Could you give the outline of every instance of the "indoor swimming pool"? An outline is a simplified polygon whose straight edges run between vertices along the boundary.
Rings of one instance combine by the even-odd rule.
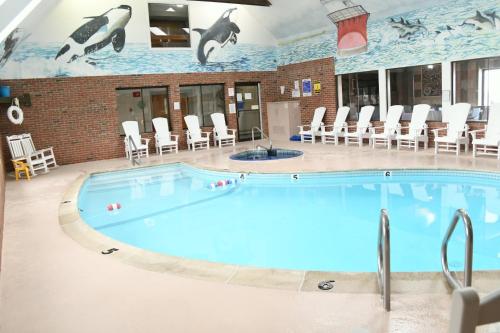
[[[365,171],[322,173],[280,174],[233,173],[202,170],[183,164],[158,166],[90,175],[80,190],[78,205],[82,219],[94,229],[116,240],[148,250],[173,256],[254,267],[301,270],[360,272],[375,272],[377,268],[376,251],[380,208],[387,208],[390,218],[392,271],[399,272],[441,271],[440,252],[441,243],[456,209],[463,208],[471,215],[474,231],[474,270],[500,270],[500,175],[489,173],[437,170]],[[463,267],[465,235],[460,224],[452,237],[449,247],[450,270],[459,270]]]

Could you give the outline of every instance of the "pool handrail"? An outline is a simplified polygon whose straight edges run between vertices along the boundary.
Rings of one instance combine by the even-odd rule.
[[[391,281],[390,277],[391,273],[390,264],[390,226],[388,214],[386,209],[382,209],[380,213],[380,217],[378,237],[377,260],[378,258],[378,269],[377,274],[379,287],[383,303],[384,308],[387,312],[391,310],[390,297],[391,299],[391,287],[390,283]]]
[[[251,133],[253,148],[254,149],[256,148],[255,143],[255,130],[256,130],[261,133],[262,139],[267,138],[269,141],[269,149],[272,149],[272,142],[270,138],[264,133],[262,129],[256,126],[252,127]],[[267,147],[262,147],[265,148]]]
[[[129,143],[129,154],[132,165],[140,165],[139,158],[140,160],[140,154],[138,153],[136,157],[134,157],[132,147],[131,147],[132,145],[136,152],[138,152],[138,151],[137,146],[131,135],[130,134],[128,138],[130,145]]]
[[[449,285],[454,289],[458,289],[471,286],[472,280],[473,243],[473,229],[471,220],[467,212],[463,209],[458,209],[455,213],[443,240],[441,250],[441,261],[443,273]],[[448,265],[448,243],[455,229],[459,219],[463,221],[465,230],[466,241],[464,269],[464,279],[463,283],[455,276],[453,272],[450,272]]]

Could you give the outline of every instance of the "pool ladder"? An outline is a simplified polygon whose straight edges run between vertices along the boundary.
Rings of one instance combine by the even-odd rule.
[[[129,152],[129,157],[132,163],[132,165],[140,165],[140,155],[138,149],[137,151],[137,146],[131,135],[129,135],[128,138],[128,142],[129,142],[128,146]],[[133,153],[134,151],[131,146],[133,146],[135,150],[136,154],[135,158]]]
[[[390,264],[390,225],[387,210],[382,209],[380,213],[380,217],[378,235],[377,257],[378,267],[377,275],[379,288],[383,302],[383,306],[386,311],[390,311],[391,307],[390,300],[391,293],[390,278],[391,273]]]

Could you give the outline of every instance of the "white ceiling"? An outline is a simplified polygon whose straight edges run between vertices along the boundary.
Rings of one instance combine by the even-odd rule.
[[[271,0],[272,6],[266,7],[247,6],[248,11],[267,29],[278,39],[284,39],[289,37],[314,31],[327,27],[332,26],[332,24],[327,17],[329,10],[318,0]],[[371,14],[370,19],[382,18],[410,11],[418,8],[446,2],[446,0],[357,0],[352,1],[362,6]]]

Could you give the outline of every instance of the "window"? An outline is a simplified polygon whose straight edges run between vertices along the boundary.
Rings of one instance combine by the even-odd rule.
[[[420,66],[410,67],[392,69],[388,70],[388,98],[390,105],[403,105],[405,109],[401,120],[410,120],[413,106],[419,104],[428,104],[432,106],[427,120],[432,121],[441,121],[442,117],[442,71],[440,63]]]
[[[121,136],[125,134],[121,125],[122,122],[131,120],[133,121],[137,121],[139,125],[139,129],[141,133],[153,131],[152,119],[158,117],[164,117],[168,119],[169,114],[168,101],[168,91],[166,87],[160,87],[158,88],[148,88],[126,89],[117,89],[117,108],[119,115],[120,124],[119,128]]]
[[[454,89],[453,100],[454,103],[466,102],[472,105],[471,111],[468,119],[474,121],[487,121],[489,109],[493,103],[500,103],[500,57],[494,58],[490,58],[461,61],[453,63],[453,91]]]
[[[371,72],[365,72],[342,75],[342,88],[343,104],[350,107],[350,111],[348,120],[354,121],[358,121],[358,115],[362,107],[367,105],[371,105],[375,106],[375,111],[372,117],[372,120],[380,120],[379,97],[379,92],[378,71],[373,71]]]
[[[149,11],[150,31],[151,45],[153,48],[184,47],[190,47],[190,33],[188,9],[188,5],[179,4],[149,3],[148,6]]]
[[[224,84],[218,84],[216,85],[207,85],[185,86],[180,86],[181,102],[181,107],[183,115],[194,115],[198,116],[200,122],[200,126],[213,126],[210,114],[215,113],[225,113],[225,107]]]

